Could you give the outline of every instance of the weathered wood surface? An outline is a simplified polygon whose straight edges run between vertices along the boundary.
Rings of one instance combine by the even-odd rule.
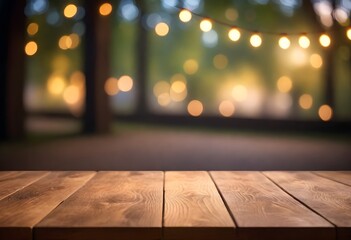
[[[41,240],[62,239],[68,240],[72,239],[77,240],[101,239],[105,240],[114,239],[122,240],[137,239],[151,239],[149,240],[161,239],[162,233],[163,186],[163,172],[99,172],[93,179],[45,218],[35,229],[35,239]]]
[[[3,171],[5,172],[0,172],[0,200],[13,193],[31,184],[47,174],[48,174],[48,172],[38,171],[39,172],[33,171],[24,172],[22,171]]]
[[[93,176],[94,172],[52,172],[27,187],[12,194],[4,198],[0,202],[0,239],[23,240],[32,239],[32,233],[31,228],[46,216],[50,212],[80,187]]]
[[[130,172],[126,171],[104,172],[28,172],[14,171],[0,172],[0,240],[64,240],[82,240],[109,239],[128,240],[133,239],[160,240],[193,239],[210,240],[219,239],[262,240],[288,239],[351,240],[351,197],[350,172],[242,172],[214,171],[209,173],[204,171],[192,172]]]
[[[351,187],[316,175],[310,172],[265,172],[265,175],[281,186],[285,190],[299,200],[327,219],[332,223],[337,226],[337,238],[342,240],[351,239]]]
[[[168,240],[179,239],[199,239],[203,240],[210,239],[233,239],[235,226],[212,180],[207,172],[165,172],[165,198],[164,221],[164,239]]]
[[[314,173],[320,176],[322,176],[329,179],[351,186],[351,171],[316,171]]]
[[[239,239],[304,239],[333,239],[334,233],[334,229],[332,225],[321,217],[314,213],[283,191],[259,172],[210,172],[229,209],[234,217],[238,227],[238,235]]]

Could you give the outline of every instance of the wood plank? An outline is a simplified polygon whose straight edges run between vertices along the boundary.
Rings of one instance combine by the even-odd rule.
[[[316,175],[310,172],[265,172],[266,175],[278,184],[285,190],[305,204],[326,218],[331,222],[337,226],[338,239],[351,239],[351,187]]]
[[[40,171],[25,171],[27,172],[19,171],[3,171],[5,172],[0,172],[0,200],[17,191],[31,184],[44,176],[48,174],[48,172]]]
[[[301,204],[283,191],[263,175],[258,172],[222,172],[216,171],[211,173],[214,180],[226,203],[234,217],[237,225],[238,239],[270,239],[268,240],[279,239],[335,239],[335,229],[331,224]]]
[[[51,213],[39,224],[35,228],[34,236],[36,240],[51,240],[55,239],[76,240],[82,239],[86,240],[101,239],[105,240],[114,239],[122,240],[139,239],[146,239],[150,240],[161,239],[162,230],[163,188],[163,172],[99,172],[93,179],[66,201]]]
[[[312,173],[314,173],[320,176],[322,176],[329,179],[351,186],[351,171],[316,171]]]
[[[164,240],[187,239],[215,240],[222,239],[233,239],[235,232],[235,226],[215,186],[207,172],[165,172],[165,198],[164,221]]]
[[[0,201],[0,239],[23,240],[28,240],[32,239],[32,227],[46,216],[51,211],[90,179],[95,173],[93,172],[52,172],[25,188],[5,198]]]

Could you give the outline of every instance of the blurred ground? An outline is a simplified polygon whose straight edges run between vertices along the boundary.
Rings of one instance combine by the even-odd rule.
[[[312,136],[305,134],[282,134],[259,133],[229,130],[225,131],[218,131],[206,129],[195,129],[147,126],[124,124],[117,124],[112,134],[92,136],[84,136],[77,134],[79,130],[79,123],[71,120],[53,120],[37,118],[31,118],[27,123],[30,133],[27,140],[20,142],[0,142],[0,170],[351,170],[351,137],[345,137],[316,134]]]

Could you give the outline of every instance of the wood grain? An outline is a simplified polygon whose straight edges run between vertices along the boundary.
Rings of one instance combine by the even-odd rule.
[[[23,189],[18,191],[13,194],[8,196],[0,201],[0,239],[23,240],[32,239],[32,233],[31,228],[42,219],[51,211],[80,187],[88,181],[95,173],[93,172],[52,172],[49,174]]]
[[[38,171],[29,171],[25,172],[21,171],[6,171],[4,172],[0,172],[0,200],[17,191],[31,184],[39,179],[44,176],[48,174],[48,172]]]
[[[237,224],[238,239],[307,239],[334,239],[334,229],[332,225],[288,195],[268,179],[259,172],[210,172],[217,186],[234,217]]]
[[[162,231],[163,186],[163,172],[99,172],[93,179],[66,201],[57,208],[40,223],[35,228],[35,239],[40,240],[50,240],[54,239],[77,240],[83,239],[85,240],[102,239],[106,240],[113,239],[125,240],[134,239],[161,239]]]
[[[351,187],[344,184],[340,183],[321,177],[309,172],[265,172],[266,175],[278,184],[284,189],[305,204],[326,218],[331,222],[337,226],[338,239],[351,239]]]
[[[351,186],[351,171],[316,171],[314,173],[320,176],[322,176],[329,179]]]
[[[212,239],[233,239],[235,226],[215,186],[207,172],[165,172],[165,198],[164,221],[164,239],[168,240],[181,239],[199,239],[203,240]]]

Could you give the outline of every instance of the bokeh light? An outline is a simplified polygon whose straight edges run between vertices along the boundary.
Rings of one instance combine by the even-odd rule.
[[[346,32],[346,35],[350,41],[351,39],[351,28],[348,28]]]
[[[104,86],[104,89],[107,95],[108,94],[110,96],[116,95],[119,91],[118,84],[118,80],[116,78],[112,77],[111,77],[107,79]]]
[[[262,42],[262,38],[257,34],[253,34],[250,38],[250,43],[252,46],[256,48],[261,46]]]
[[[170,84],[168,82],[164,81],[160,81],[156,83],[153,88],[153,92],[156,97],[157,97],[164,93],[169,93],[170,89]]]
[[[320,118],[322,119],[320,120],[327,121],[331,120],[331,119],[333,115],[333,111],[332,108],[328,105],[325,104],[325,105],[320,106],[318,113]]]
[[[63,94],[63,98],[66,103],[71,105],[76,104],[79,102],[80,98],[80,91],[78,87],[73,85],[69,85],[64,91]]]
[[[228,35],[229,39],[233,41],[238,41],[240,39],[241,35],[240,31],[236,28],[233,28],[229,30]]]
[[[213,59],[213,63],[215,67],[215,68],[219,69],[223,69],[227,67],[228,63],[228,59],[225,55],[221,54],[217,54]]]
[[[32,36],[36,34],[39,30],[39,25],[36,23],[30,23],[27,27],[27,33]]]
[[[301,108],[307,110],[311,108],[313,104],[313,99],[311,95],[309,94],[304,94],[299,97],[299,104]]]
[[[289,77],[285,76],[280,77],[277,81],[277,87],[280,92],[285,93],[289,92],[292,88],[293,84],[292,85],[292,81]]]
[[[158,94],[157,100],[159,105],[165,107],[169,105],[171,101],[171,98],[169,93],[168,92],[164,92],[166,93],[163,93],[159,95]]]
[[[331,42],[331,41],[330,37],[326,34],[322,34],[319,39],[319,43],[320,41],[321,46],[326,47],[330,46]]]
[[[25,46],[25,52],[28,56],[32,56],[37,52],[38,48],[38,46],[36,42],[32,41],[28,42]]]
[[[199,66],[197,61],[194,59],[189,59],[185,61],[183,65],[184,72],[190,75],[195,74],[198,70]]]
[[[63,35],[65,36],[62,36],[59,40],[58,44],[59,48],[63,49],[61,50],[66,50],[71,48],[73,43],[71,37],[69,36]]]
[[[158,23],[155,27],[155,31],[158,36],[165,36],[167,35],[169,31],[169,27],[166,23],[162,22]]]
[[[225,117],[229,117],[233,115],[235,111],[235,107],[233,103],[232,102],[228,100],[225,100],[221,102],[219,106],[219,111],[221,115]]]
[[[57,75],[54,75],[50,76],[47,82],[47,88],[49,93],[53,95],[59,95],[64,91],[66,84],[65,79],[61,76]]]
[[[209,32],[212,28],[212,22],[208,19],[203,19],[200,23],[200,29],[204,32]]]
[[[184,9],[180,11],[179,15],[179,19],[183,22],[189,22],[192,18],[192,13],[188,10]]]
[[[315,53],[316,54],[312,54],[310,57],[310,63],[312,67],[318,69],[322,67],[323,63],[322,57],[319,54]]]
[[[76,5],[72,4],[68,4],[64,9],[64,16],[67,18],[73,18],[77,13],[78,9]]]
[[[118,88],[123,92],[127,92],[131,90],[133,86],[133,80],[130,76],[126,75],[124,75],[120,77],[118,81]]]
[[[282,36],[279,40],[279,44],[280,48],[284,49],[288,49],[290,46],[290,41],[286,36]]]
[[[192,116],[196,117],[201,115],[203,111],[203,104],[198,100],[194,100],[190,101],[187,107],[188,113]]]
[[[112,10],[112,5],[109,3],[104,3],[100,5],[99,10],[100,15],[105,16],[109,16],[107,15],[111,14]]]
[[[301,47],[305,49],[307,49],[310,45],[310,41],[308,37],[304,35],[302,36],[300,36],[298,42],[300,46]]]

